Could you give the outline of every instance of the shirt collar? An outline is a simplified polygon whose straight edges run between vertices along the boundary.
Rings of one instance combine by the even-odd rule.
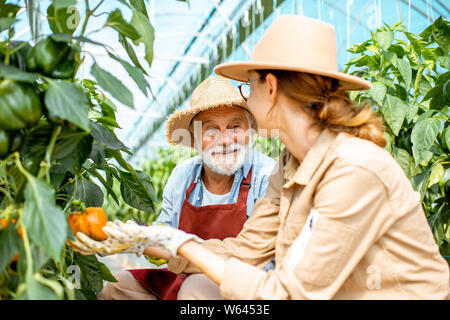
[[[310,149],[301,163],[291,154],[291,155],[285,168],[284,174],[284,178],[289,181],[282,188],[289,188],[295,183],[302,185],[307,185],[314,173],[321,163],[330,147],[333,143],[336,137],[336,134],[326,129],[319,135],[318,138]]]

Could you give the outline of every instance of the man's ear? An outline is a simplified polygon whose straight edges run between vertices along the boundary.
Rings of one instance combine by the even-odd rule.
[[[266,92],[268,95],[272,105],[275,104],[278,92],[278,79],[271,73],[270,73],[266,75],[266,86],[267,90]]]
[[[194,120],[192,126],[191,124],[190,129],[189,131],[193,140],[192,140],[194,143],[194,147],[197,151],[201,152],[202,148],[202,121],[196,120]]]

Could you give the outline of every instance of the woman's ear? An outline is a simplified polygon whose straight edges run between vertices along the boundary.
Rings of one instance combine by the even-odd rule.
[[[272,105],[275,104],[278,92],[278,79],[271,73],[270,73],[266,75],[267,93],[271,102]]]

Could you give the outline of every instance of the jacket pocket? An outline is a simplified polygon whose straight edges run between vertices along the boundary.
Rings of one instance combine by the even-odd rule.
[[[338,275],[342,268],[344,262],[348,257],[352,249],[353,239],[355,231],[353,227],[343,223],[332,220],[320,215],[317,211],[311,210],[310,216],[301,233],[289,250],[288,259],[288,268],[293,271],[301,281],[314,285],[325,286],[330,284]],[[298,239],[300,244],[295,245]]]

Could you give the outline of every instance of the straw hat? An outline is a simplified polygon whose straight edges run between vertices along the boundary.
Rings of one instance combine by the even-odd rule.
[[[216,74],[239,81],[248,81],[248,71],[253,70],[271,69],[276,70],[285,70],[310,73],[338,79],[343,87],[348,90],[367,90],[371,88],[371,84],[362,78],[338,72],[337,61],[335,33],[332,25],[307,17],[295,15],[280,15],[268,28],[263,36],[254,48],[250,61],[224,63],[213,68]]]
[[[193,147],[194,142],[188,131],[193,118],[199,113],[203,111],[218,107],[229,106],[237,106],[247,108],[245,102],[239,92],[233,86],[228,79],[218,76],[210,76],[205,80],[193,91],[189,108],[181,110],[170,115],[166,123],[166,137],[169,143],[173,145],[180,145],[188,147]]]

